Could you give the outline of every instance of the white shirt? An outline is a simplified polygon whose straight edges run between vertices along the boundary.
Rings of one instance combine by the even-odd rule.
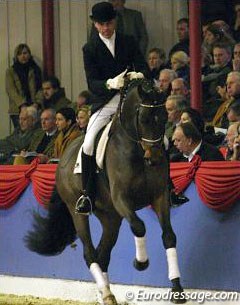
[[[196,154],[199,150],[202,143],[202,141],[200,141],[200,142],[192,152],[188,155],[183,154],[183,156],[187,158],[189,163],[190,161],[191,163],[191,161]]]
[[[109,50],[114,58],[115,56],[115,43],[116,33],[114,30],[113,36],[112,34],[111,38],[108,39],[104,37],[99,33],[99,36],[100,38]]]

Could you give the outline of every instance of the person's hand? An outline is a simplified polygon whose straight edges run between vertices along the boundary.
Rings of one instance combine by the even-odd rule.
[[[128,72],[127,75],[130,80],[136,79],[140,79],[144,78],[144,77],[143,73],[139,72],[131,71],[132,72]]]
[[[216,89],[217,93],[220,95],[222,100],[226,101],[229,97],[226,90],[226,86],[220,87],[222,86],[217,86]]]
[[[114,78],[112,79],[108,79],[106,83],[107,88],[110,90],[110,89],[114,89],[118,90],[124,86],[124,78],[127,71],[127,69],[121,73]]]
[[[27,150],[22,150],[19,155],[23,157],[25,157],[27,152],[25,151]]]

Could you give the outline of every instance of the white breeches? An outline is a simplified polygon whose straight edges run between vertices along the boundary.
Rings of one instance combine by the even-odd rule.
[[[88,125],[83,145],[83,152],[88,155],[92,156],[94,151],[94,144],[96,137],[98,133],[101,129],[102,128],[109,123],[111,116],[116,112],[120,99],[120,94],[116,94],[109,102],[100,109],[93,114],[90,119]]]

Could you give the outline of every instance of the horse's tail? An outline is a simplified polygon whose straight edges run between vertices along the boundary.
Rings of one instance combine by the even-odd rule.
[[[48,213],[46,217],[41,216],[38,212],[33,212],[34,222],[33,226],[33,230],[28,232],[24,239],[27,248],[42,255],[55,255],[59,254],[64,250],[66,246],[72,243],[76,238],[76,231],[73,223],[72,218],[65,204],[60,197],[55,187],[52,194],[49,205],[48,209]]]

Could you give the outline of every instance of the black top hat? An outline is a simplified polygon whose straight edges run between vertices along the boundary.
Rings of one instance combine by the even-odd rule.
[[[95,4],[92,8],[92,15],[89,17],[93,20],[97,22],[106,22],[111,20],[115,18],[116,16],[116,12],[114,9],[112,4],[108,2],[102,2]]]

